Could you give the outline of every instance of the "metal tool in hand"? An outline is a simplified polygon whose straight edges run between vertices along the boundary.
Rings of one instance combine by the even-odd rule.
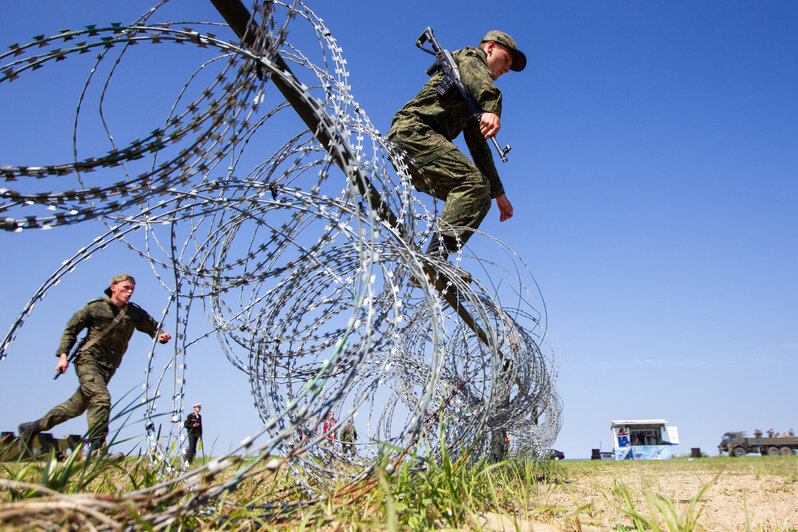
[[[435,37],[431,27],[427,27],[416,42],[416,46],[422,50],[436,57],[436,61],[425,71],[430,76],[441,70],[443,71],[443,79],[435,88],[440,95],[444,95],[452,86],[456,87],[466,101],[476,119],[480,120],[483,113],[481,108],[462,82],[458,67],[450,52],[442,47]],[[497,151],[502,162],[508,162],[506,155],[511,149],[509,144],[502,149],[494,136],[490,138]],[[423,47],[428,41],[432,48]]]

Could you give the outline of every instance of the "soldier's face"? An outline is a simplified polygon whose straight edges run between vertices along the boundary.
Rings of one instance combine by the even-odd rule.
[[[512,63],[512,54],[507,48],[500,44],[490,41],[486,50],[488,67],[491,72],[493,80],[496,81],[501,75],[510,71],[510,67]]]
[[[111,296],[112,301],[117,304],[126,304],[129,300],[135,288],[135,284],[132,281],[126,280],[110,286]]]

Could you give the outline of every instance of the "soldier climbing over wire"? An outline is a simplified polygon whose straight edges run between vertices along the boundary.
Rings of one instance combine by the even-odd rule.
[[[473,109],[458,90],[437,90],[445,75],[443,71],[433,75],[416,96],[397,112],[393,120],[387,137],[405,151],[414,163],[408,166],[415,188],[445,201],[437,232],[433,234],[426,251],[428,255],[445,260],[450,253],[458,251],[480,225],[490,208],[490,199],[495,198],[502,222],[512,217],[513,210],[495,166],[488,140],[494,138],[501,126],[502,94],[493,82],[510,70],[522,71],[526,64],[526,57],[518,48],[513,38],[504,32],[493,30],[487,33],[477,48],[466,47],[453,53],[463,85],[479,109]],[[469,160],[452,142],[462,131],[473,161]]]
[[[92,300],[69,320],[56,353],[59,358],[56,377],[65,372],[73,358],[80,386],[72,397],[52,409],[40,419],[19,425],[19,444],[21,453],[28,451],[32,438],[39,433],[87,412],[91,451],[97,456],[105,445],[111,406],[111,398],[107,385],[121,362],[133,332],[138,330],[158,339],[160,343],[167,343],[172,336],[158,329],[158,322],[139,306],[129,302],[135,288],[135,280],[130,274],[120,274],[112,277],[110,285],[104,292],[109,297]],[[84,329],[89,330],[71,358],[67,355],[75,344],[78,334]]]

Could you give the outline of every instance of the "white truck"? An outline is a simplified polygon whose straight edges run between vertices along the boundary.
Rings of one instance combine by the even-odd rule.
[[[611,426],[614,460],[662,459],[668,459],[672,457],[672,446],[679,443],[678,427],[669,424],[666,419],[632,419],[628,420],[612,420]]]

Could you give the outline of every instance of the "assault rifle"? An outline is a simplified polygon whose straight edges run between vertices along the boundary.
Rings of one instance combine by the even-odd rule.
[[[441,70],[443,71],[443,79],[436,87],[436,91],[441,95],[446,94],[453,86],[457,88],[467,103],[474,117],[479,121],[483,113],[481,108],[462,82],[458,67],[450,52],[442,47],[435,37],[431,27],[427,27],[416,42],[416,46],[428,53],[435,56],[436,60],[425,72],[431,76]],[[510,145],[501,148],[494,136],[490,138],[498,153],[502,162],[507,162],[507,154],[511,149]],[[429,41],[431,48],[423,47]]]

